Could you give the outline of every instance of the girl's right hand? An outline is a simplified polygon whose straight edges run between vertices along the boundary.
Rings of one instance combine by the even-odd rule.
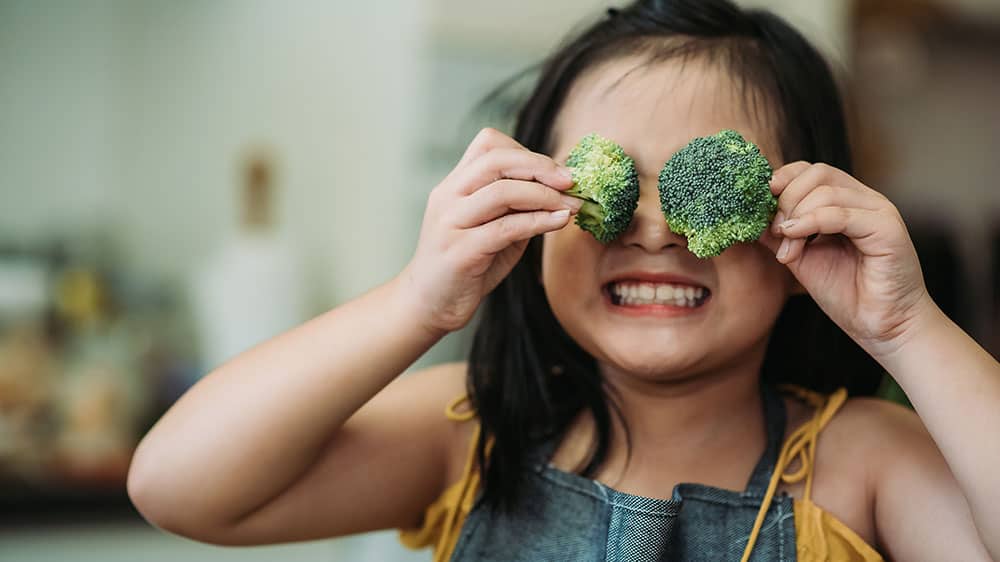
[[[559,193],[573,185],[571,172],[547,156],[529,151],[511,138],[496,130],[487,128],[476,136],[455,168],[430,192],[415,256],[401,274],[406,298],[417,307],[423,325],[435,332],[444,333],[461,328],[470,320],[482,300],[512,269],[522,255],[531,237],[565,227],[571,215],[580,209],[581,200]]]

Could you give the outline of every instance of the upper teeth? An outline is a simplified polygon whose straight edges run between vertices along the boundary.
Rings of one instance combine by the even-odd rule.
[[[705,289],[700,287],[659,283],[619,282],[611,285],[611,292],[619,298],[622,304],[662,304],[680,306],[693,306],[700,299],[705,295]]]

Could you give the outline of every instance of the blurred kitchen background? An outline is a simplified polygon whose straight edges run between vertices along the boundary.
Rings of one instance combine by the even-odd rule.
[[[429,553],[404,550],[390,531],[343,539],[254,548],[216,548],[168,535],[144,523],[126,501],[124,480],[132,450],[140,437],[172,402],[201,376],[236,352],[349,299],[396,274],[413,251],[427,193],[455,163],[468,140],[485,124],[510,129],[501,112],[517,99],[503,96],[487,110],[477,104],[496,84],[541,60],[566,32],[610,5],[594,0],[299,2],[257,1],[0,0],[0,557],[1,561],[430,560]],[[784,15],[814,40],[835,64],[851,100],[860,177],[893,198],[910,224],[933,295],[952,316],[995,354],[1000,348],[1000,157],[1000,3],[995,0],[754,0]],[[470,338],[467,330],[444,339],[417,366],[461,357]],[[887,380],[885,394],[905,401]]]

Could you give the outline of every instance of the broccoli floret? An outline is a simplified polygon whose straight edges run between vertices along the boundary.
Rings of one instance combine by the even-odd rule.
[[[639,196],[639,185],[637,171],[633,160],[627,156],[619,144],[595,134],[590,134],[582,139],[571,151],[567,160],[567,166],[572,170],[574,185],[563,193],[583,200],[583,205],[576,215],[576,224],[593,235],[599,242],[608,243],[627,229],[637,205]]]
[[[662,209],[671,231],[687,237],[688,249],[700,258],[714,257],[734,243],[757,240],[773,218],[777,208],[777,199],[770,193],[769,182],[772,175],[772,169],[758,147],[733,130],[723,130],[714,136],[696,138],[673,155],[659,174],[658,188]]]

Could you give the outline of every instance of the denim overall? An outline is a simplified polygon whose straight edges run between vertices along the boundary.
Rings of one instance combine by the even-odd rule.
[[[451,561],[520,562],[553,561],[595,562],[649,562],[665,560],[702,561],[740,561],[779,454],[784,432],[786,416],[782,398],[772,389],[765,387],[762,391],[767,439],[767,446],[742,493],[699,484],[681,483],[674,488],[671,499],[655,499],[619,492],[596,481],[555,468],[548,462],[558,443],[556,437],[546,441],[529,455],[524,482],[524,499],[512,514],[493,513],[478,497],[466,520],[452,556]],[[783,494],[774,496],[751,556],[750,561],[794,561],[796,557],[795,532],[792,498]]]

